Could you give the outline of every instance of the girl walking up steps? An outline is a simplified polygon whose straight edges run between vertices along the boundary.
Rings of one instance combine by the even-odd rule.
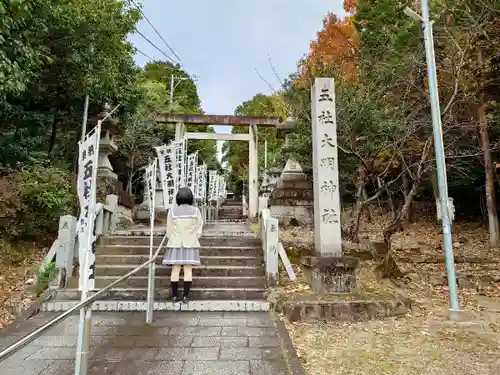
[[[200,265],[199,240],[202,234],[203,226],[203,221],[202,216],[198,208],[194,206],[194,199],[192,191],[188,188],[184,187],[179,189],[176,198],[177,206],[170,209],[167,218],[167,236],[168,238],[167,249],[163,259],[163,264],[168,265],[172,265],[171,277],[172,303],[179,301],[178,293],[179,279],[181,268],[183,268],[184,276],[182,303],[187,303],[189,299],[189,294],[192,283],[192,270],[194,265]]]

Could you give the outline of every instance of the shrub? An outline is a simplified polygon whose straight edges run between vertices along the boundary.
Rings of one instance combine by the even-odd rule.
[[[64,170],[50,166],[46,166],[39,164],[35,164],[28,167],[25,167],[9,176],[0,179],[0,219],[3,229],[11,236],[24,238],[34,237],[57,231],[59,217],[66,214],[72,213],[75,202],[74,185],[70,174]]]
[[[40,296],[49,286],[51,282],[57,274],[56,262],[49,262],[37,270],[36,277],[36,281],[37,295]]]

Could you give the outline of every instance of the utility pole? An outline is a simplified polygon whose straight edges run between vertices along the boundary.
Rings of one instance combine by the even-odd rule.
[[[267,170],[268,159],[267,148],[267,138],[264,142],[264,169]]]
[[[409,16],[414,19],[422,22],[426,54],[429,89],[429,95],[431,110],[437,175],[441,213],[443,239],[447,272],[448,286],[450,302],[450,312],[452,316],[460,311],[457,292],[456,277],[451,230],[451,224],[449,215],[448,192],[443,136],[442,132],[441,113],[439,100],[437,75],[432,25],[429,14],[428,0],[421,0],[421,16],[407,7],[404,12]]]
[[[174,80],[175,78],[173,73],[171,74],[170,85],[170,106],[171,108],[173,104],[174,94]]]
[[[85,138],[86,134],[87,125],[88,119],[89,97],[89,89],[87,86],[84,104],[84,111],[83,115],[82,126],[81,141],[83,142]],[[90,44],[89,49],[90,62],[89,65],[89,72],[92,68],[92,64],[91,61],[94,50],[93,46],[94,45]]]
[[[181,77],[176,77],[172,72],[170,82],[170,108],[174,107],[173,106],[174,98],[174,91],[176,86],[177,88],[177,85],[175,85],[175,81],[179,81],[178,82],[185,80],[189,80],[191,78]]]
[[[83,142],[85,138],[86,133],[86,129],[88,118],[89,97],[88,91],[85,96],[84,109],[82,125],[81,140]]]

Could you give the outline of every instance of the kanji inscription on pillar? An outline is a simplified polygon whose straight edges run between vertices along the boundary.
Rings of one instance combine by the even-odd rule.
[[[315,242],[316,252],[322,256],[342,256],[340,215],[341,211],[340,202],[337,139],[335,96],[335,89],[334,78],[315,78],[311,92],[312,132],[314,187],[314,212]]]

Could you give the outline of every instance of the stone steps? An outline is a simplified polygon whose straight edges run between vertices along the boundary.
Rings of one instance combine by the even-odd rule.
[[[218,220],[225,220],[226,222],[230,222],[239,220],[243,220],[241,214],[227,214],[219,213]]]
[[[193,285],[190,292],[190,297],[193,301],[198,300],[202,301],[213,300],[264,300],[265,288],[201,288]],[[99,300],[145,301],[147,298],[147,288],[116,288],[105,294]],[[80,293],[76,288],[71,289],[65,289],[57,292],[54,301],[80,301]],[[170,288],[159,288],[155,283],[155,294],[154,292],[155,301],[169,301],[171,297]],[[183,292],[182,281],[179,286],[179,293]]]
[[[234,277],[214,276],[203,276],[193,278],[193,287],[216,288],[229,288],[233,287],[242,288],[265,288],[265,279],[261,276],[238,276]],[[147,288],[148,282],[148,276],[133,276],[118,284],[116,287],[127,288]],[[118,276],[96,276],[95,281],[95,287],[98,289],[104,288],[119,278]],[[159,287],[170,288],[170,276],[155,276],[155,287]],[[66,286],[69,288],[78,288],[78,277],[71,277],[68,281]],[[181,281],[183,278],[181,273],[181,275]]]
[[[169,301],[154,301],[153,308],[154,312],[163,311],[209,311],[213,312],[217,311],[224,312],[261,311],[269,312],[269,302],[262,300],[202,300],[198,301],[191,301],[187,304],[179,303],[174,304]],[[104,300],[96,301],[92,306],[92,311],[122,311],[145,312],[147,309],[147,301],[129,301]],[[53,301],[45,303],[41,307],[41,311],[48,312],[59,312],[66,311],[78,304],[78,301]]]
[[[264,269],[260,266],[244,266],[228,265],[224,266],[218,265],[206,265],[204,264],[193,268],[193,275],[195,278],[204,277],[241,277],[264,276]],[[109,277],[124,276],[135,268],[137,265],[132,265],[100,264],[96,262],[96,277]],[[172,267],[164,265],[157,265],[155,269],[155,277],[170,276]],[[135,276],[148,276],[148,268],[142,268]]]
[[[262,257],[262,251],[260,247],[250,246],[219,246],[215,247],[203,246],[199,249],[201,257],[208,256],[223,256],[227,257],[240,256],[245,256]],[[100,245],[96,250],[96,254],[101,255],[141,255],[149,257],[150,251],[149,245],[118,245],[104,246]],[[164,254],[165,250],[162,250],[160,254]],[[153,248],[153,252],[155,252],[157,248]]]
[[[237,218],[220,218],[220,217],[216,220],[211,220],[207,221],[207,224],[224,223],[242,224],[247,223],[247,219]]]
[[[202,265],[211,266],[219,265],[224,266],[259,266],[263,264],[263,256],[256,254],[260,254],[260,252],[255,252],[255,256],[249,255],[239,255],[241,253],[247,254],[244,248],[240,250],[232,248],[227,251],[238,255],[212,255],[213,252],[208,251],[206,252],[211,254],[204,256],[204,251],[200,257]],[[147,254],[146,252],[130,254],[117,254],[105,255],[98,248],[96,258],[96,265],[130,265],[135,267],[144,263],[149,259],[149,248]],[[160,255],[155,262],[158,266],[162,264],[162,258]],[[251,250],[255,250],[252,247]]]
[[[261,244],[259,236],[253,233],[235,236],[230,233],[226,233],[222,232],[220,235],[214,236],[202,236],[200,240],[200,245],[203,247],[244,247],[248,248],[251,247],[260,248]],[[111,246],[113,245],[125,247],[138,246],[148,246],[149,249],[150,240],[149,235],[147,234],[141,236],[104,236],[99,238],[98,247]],[[154,246],[158,246],[161,242],[163,238],[162,236],[154,236],[153,241]]]
[[[211,301],[230,301],[223,308],[237,309],[227,311],[252,311],[253,301],[259,306],[264,306],[266,289],[262,247],[259,235],[251,232],[246,221],[226,219],[212,223],[207,223],[204,228],[204,234],[200,240],[201,245],[200,254],[202,265],[193,269],[193,282],[190,295],[191,300],[200,308],[214,308],[205,304]],[[148,229],[140,226],[128,231],[124,230],[115,235],[99,237],[96,251],[95,288],[98,290],[109,285],[149,259],[150,251],[150,239]],[[100,297],[93,308],[99,311],[115,311],[122,309],[126,311],[143,311],[147,297],[148,275],[148,268],[144,268]],[[171,266],[161,265],[164,250],[163,248],[156,262],[155,279],[155,309],[170,309],[166,304],[171,303],[170,281]],[[50,301],[43,302],[42,311],[60,311],[71,307],[81,298],[78,289],[78,276],[68,279],[65,289],[57,291],[55,297]],[[164,228],[159,227],[154,230],[153,249],[155,253],[165,234]],[[182,293],[183,277],[182,272],[178,293]]]

